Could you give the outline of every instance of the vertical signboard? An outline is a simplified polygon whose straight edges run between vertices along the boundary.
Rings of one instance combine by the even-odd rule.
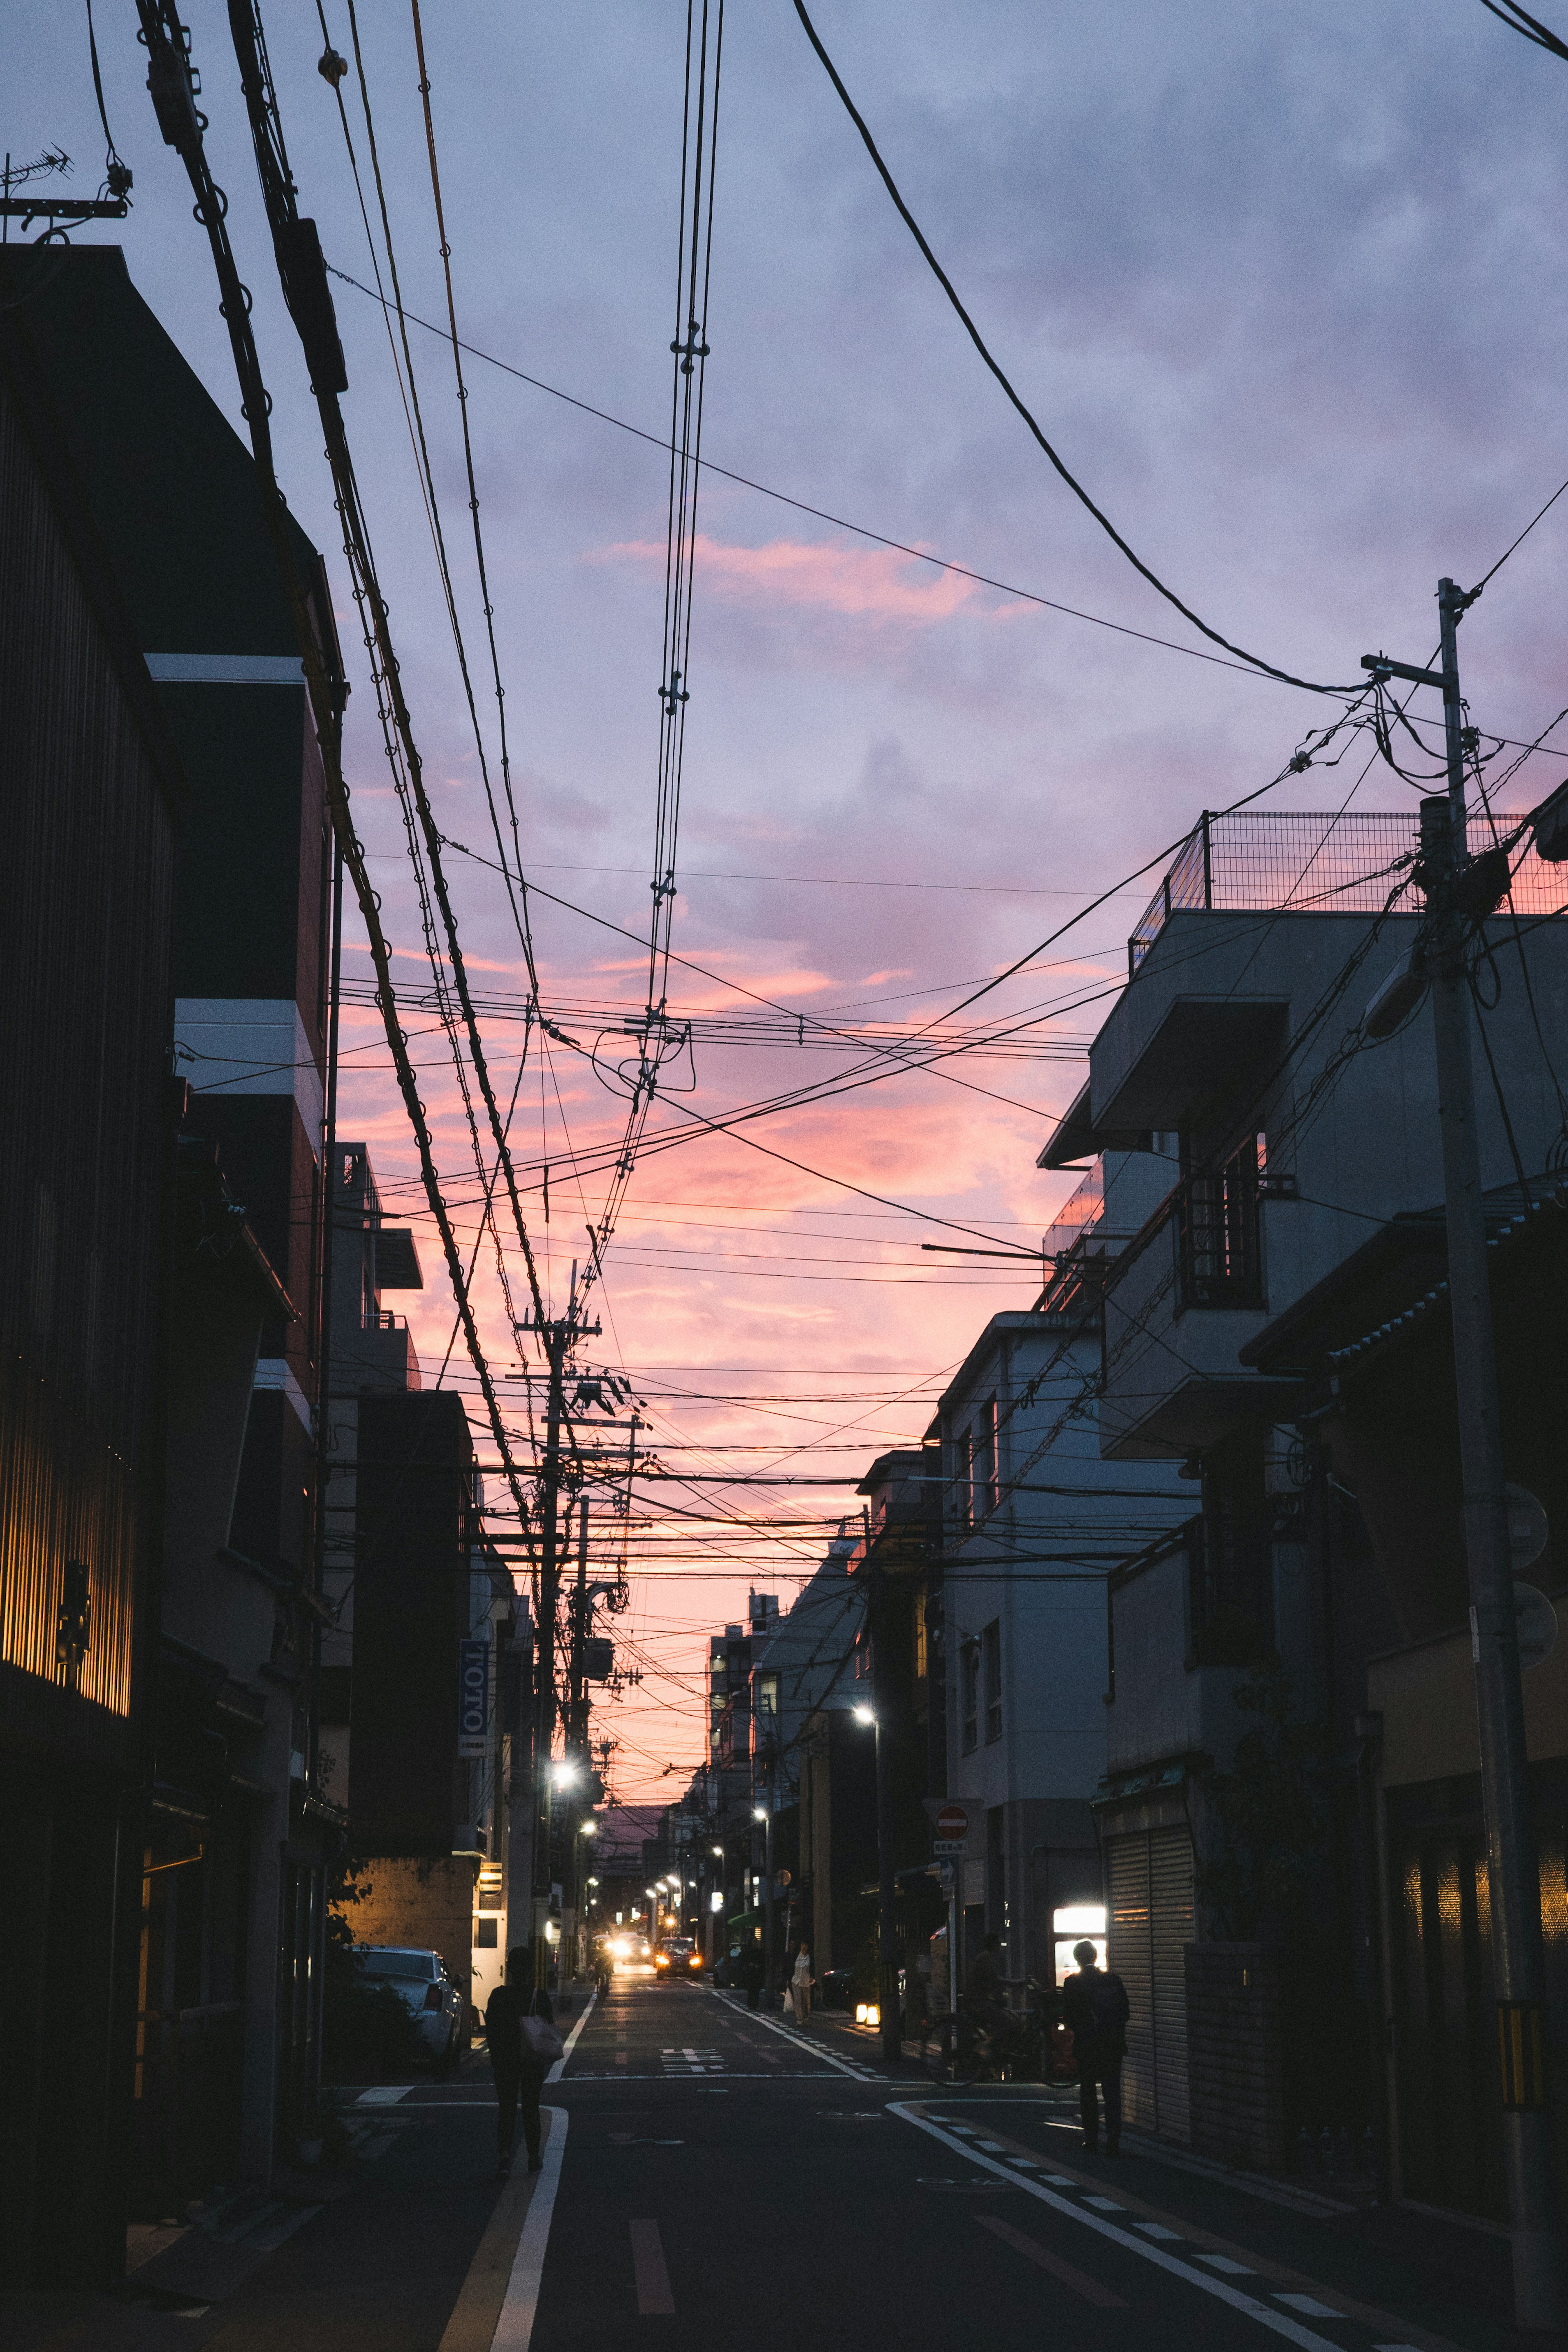
[[[488,1753],[490,1644],[486,1639],[469,1639],[459,1643],[459,1759],[482,1761]]]

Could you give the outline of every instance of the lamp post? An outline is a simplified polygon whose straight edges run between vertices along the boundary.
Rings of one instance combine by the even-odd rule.
[[[770,1790],[768,1807],[754,1807],[754,1818],[765,1824],[764,1896],[765,1972],[764,1995],[766,2006],[772,2007],[775,1991],[773,1850],[773,1817]]]
[[[897,2062],[902,2056],[903,2039],[898,2000],[892,1793],[888,1743],[883,1737],[883,1709],[859,1703],[852,1710],[854,1720],[873,1728],[875,1801],[878,1870],[878,2006],[882,2053],[885,2061]]]

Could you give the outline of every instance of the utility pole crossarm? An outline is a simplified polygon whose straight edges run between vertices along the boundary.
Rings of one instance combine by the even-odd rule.
[[[1381,653],[1361,657],[1361,667],[1377,680],[1397,677],[1416,684],[1445,690],[1448,683],[1443,674],[1394,660]]]

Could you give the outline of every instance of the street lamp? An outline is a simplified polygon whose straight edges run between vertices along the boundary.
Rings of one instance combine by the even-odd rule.
[[[883,2058],[892,2063],[902,2058],[902,2035],[897,1987],[897,1960],[890,1759],[883,1736],[880,1711],[862,1701],[852,1707],[853,1720],[873,1730],[875,1803],[878,1864],[878,1938],[879,2021]],[[873,1669],[876,1652],[873,1633]]]
[[[773,1843],[774,1822],[771,1803],[767,1807],[758,1806],[753,1809],[754,1819],[765,1825],[764,1933],[765,1937],[765,1996],[768,2006],[771,2008],[775,1991],[774,1978],[775,1966]]]

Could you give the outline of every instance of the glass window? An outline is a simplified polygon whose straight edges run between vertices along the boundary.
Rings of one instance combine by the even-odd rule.
[[[362,1948],[360,1954],[366,1973],[372,1976],[430,1981],[436,1976],[435,1957],[428,1951],[379,1948]]]
[[[986,1740],[988,1745],[1000,1738],[1002,1727],[1001,1650],[999,1620],[994,1620],[984,1629],[982,1639],[986,1711]]]
[[[953,1440],[952,1484],[955,1517],[960,1531],[967,1530],[972,1522],[973,1436],[971,1427],[966,1426]]]
[[[969,1643],[963,1647],[961,1666],[961,1719],[962,1752],[967,1755],[974,1752],[977,1743],[977,1706],[979,1670],[979,1652],[977,1644]]]

